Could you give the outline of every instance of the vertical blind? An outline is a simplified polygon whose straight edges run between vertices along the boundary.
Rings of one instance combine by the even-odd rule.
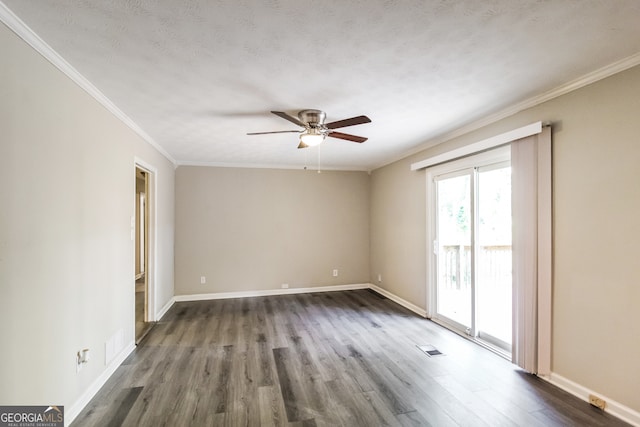
[[[513,240],[513,334],[512,361],[526,371],[541,375],[550,373],[551,333],[552,229],[551,192],[551,137],[550,128],[546,127],[539,134],[511,142]]]

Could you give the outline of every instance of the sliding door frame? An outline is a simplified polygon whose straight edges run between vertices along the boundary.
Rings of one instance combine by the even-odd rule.
[[[431,182],[434,194],[434,203],[431,207],[431,213],[434,219],[433,239],[431,256],[434,258],[434,281],[432,285],[434,289],[433,297],[433,315],[432,320],[442,324],[462,335],[465,334],[470,335],[474,333],[476,326],[476,315],[475,311],[476,293],[476,267],[475,263],[476,257],[476,226],[475,222],[477,209],[476,204],[475,195],[477,183],[476,171],[474,167],[466,167],[461,169],[455,168],[450,171],[435,175]],[[470,312],[469,325],[465,325],[454,319],[443,314],[438,314],[438,273],[439,263],[436,255],[439,250],[439,237],[437,232],[439,221],[439,206],[440,202],[437,188],[438,182],[459,177],[469,177],[469,185],[471,192],[469,202],[469,212],[470,216],[469,221],[470,231],[469,242],[471,250],[469,254],[471,258],[470,263],[470,296]],[[457,278],[461,282],[461,276]]]
[[[460,159],[436,165],[426,169],[427,205],[427,288],[426,297],[427,317],[449,328],[454,332],[471,339],[478,341],[456,322],[451,320],[438,318],[437,311],[437,296],[438,264],[437,253],[438,249],[437,234],[437,178],[444,175],[453,176],[457,173],[464,175],[463,171],[471,171],[471,182],[475,187],[476,181],[477,168],[506,162],[510,161],[510,146],[506,145],[488,151]],[[475,334],[475,301],[475,276],[472,281],[472,309],[471,332]],[[475,219],[477,207],[475,201],[472,201],[472,212]],[[472,269],[471,274],[475,275],[475,268],[473,262],[477,254],[473,253],[472,257]],[[472,243],[474,243],[477,231],[473,223]],[[475,252],[475,243],[471,245]]]

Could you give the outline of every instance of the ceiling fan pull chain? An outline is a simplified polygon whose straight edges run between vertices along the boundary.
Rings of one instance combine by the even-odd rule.
[[[323,144],[321,144],[317,146],[318,156],[318,162],[317,173],[320,174],[321,172],[321,145]]]

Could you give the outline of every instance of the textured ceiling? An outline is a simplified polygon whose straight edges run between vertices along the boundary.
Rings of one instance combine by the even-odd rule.
[[[337,1],[279,0],[263,1],[251,0],[3,0],[4,4],[180,163],[196,162],[237,165],[315,167],[318,160],[317,149],[297,150],[297,134],[246,136],[246,132],[297,129],[293,125],[267,112],[280,109],[294,114],[302,108],[324,109],[328,122],[363,114],[372,118],[372,123],[344,129],[348,133],[370,137],[363,145],[330,138],[322,146],[320,159],[323,167],[366,170],[375,168],[429,143],[433,139],[504,108],[550,90],[614,62],[640,52],[640,3],[636,0],[496,0],[424,1],[343,0]]]

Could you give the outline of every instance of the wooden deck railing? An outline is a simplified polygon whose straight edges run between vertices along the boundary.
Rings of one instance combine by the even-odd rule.
[[[439,262],[440,280],[441,285],[448,289],[464,289],[469,287],[471,282],[470,271],[471,273],[471,255],[470,246],[462,245],[446,245],[443,252],[440,256]],[[511,253],[512,249],[511,245],[479,246],[478,277],[484,279],[486,286],[510,286],[511,281],[512,267]]]

